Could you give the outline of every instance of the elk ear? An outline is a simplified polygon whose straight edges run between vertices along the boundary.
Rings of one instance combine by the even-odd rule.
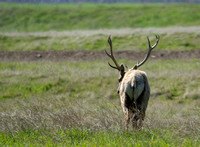
[[[120,67],[120,75],[118,81],[121,82],[125,74],[125,69],[123,64],[121,64]]]
[[[123,64],[121,64],[120,67],[120,75],[123,76],[124,76],[125,72],[125,69]]]

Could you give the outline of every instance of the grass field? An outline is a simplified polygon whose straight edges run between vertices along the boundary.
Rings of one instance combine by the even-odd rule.
[[[54,30],[61,31],[65,30],[96,29],[109,28],[107,29],[116,28],[126,28],[149,27],[156,27],[179,26],[196,26],[200,25],[200,5],[172,5],[156,4],[152,5],[132,4],[126,4],[104,5],[82,4],[64,4],[60,5],[40,4],[19,4],[1,3],[0,8],[0,32],[30,32],[45,31]]]
[[[61,33],[55,32],[45,32],[47,33],[24,34],[18,33],[20,34],[0,34],[0,50],[58,50],[100,50],[104,49],[108,47],[107,40],[109,33],[101,34],[102,33],[90,35],[75,35],[77,36],[71,35],[65,35],[65,32]],[[192,33],[181,33],[174,31],[168,31],[172,33],[162,32],[164,33],[158,33],[162,39],[161,40],[159,46],[156,50],[192,50],[199,49],[200,45],[200,32]],[[147,46],[147,41],[146,36],[149,36],[152,42],[155,42],[155,38],[154,34],[159,31],[153,31],[157,29],[151,29],[153,33],[148,32],[143,34],[137,33],[133,33],[121,35],[117,34],[112,34],[113,41],[113,45],[116,50],[146,50]],[[84,34],[87,34],[87,31],[85,32],[83,31]],[[59,35],[52,35],[57,33]],[[108,30],[104,32],[110,32]],[[88,34],[91,33],[93,32],[88,32]],[[185,29],[190,29],[186,27]],[[174,30],[177,28],[173,28]],[[122,32],[123,34],[123,29]]]
[[[1,89],[0,98],[1,100],[18,99],[29,99],[36,96],[42,97],[48,95],[62,95],[66,98],[68,97],[73,99],[77,98],[82,97],[94,96],[97,98],[101,98],[106,97],[118,99],[116,91],[117,78],[118,76],[117,72],[110,70],[107,66],[107,62],[97,61],[92,61],[92,63],[89,61],[81,63],[73,61],[67,61],[69,62],[48,63],[50,62],[22,63],[24,62],[8,63],[4,62],[0,63],[1,77]],[[178,61],[174,60],[170,61],[153,61],[148,63],[148,66],[144,66],[143,70],[147,71],[152,88],[151,93],[159,98],[176,99],[174,100],[186,101],[195,99],[199,99],[198,95],[200,91],[198,83],[200,79],[198,74],[199,70],[199,60],[194,60],[188,61]],[[129,63],[129,67],[133,66],[136,61],[132,61],[131,63],[126,61],[125,63]],[[174,84],[173,81],[177,81]],[[112,86],[112,89],[108,88]],[[90,89],[92,93],[88,91]],[[99,93],[96,96],[95,93]]]
[[[105,61],[100,60],[92,63],[88,61],[82,62],[43,62],[29,63],[23,62],[13,63],[0,63],[1,92],[0,99],[0,122],[1,134],[0,139],[2,144],[9,145],[69,145],[103,145],[136,145],[141,146],[148,145],[173,146],[182,145],[197,146],[200,144],[199,139],[199,118],[199,105],[200,99],[199,95],[200,91],[199,82],[199,60],[179,61],[174,60],[164,61],[154,61],[144,65],[143,70],[147,71],[151,88],[151,96],[143,131],[131,131],[126,132],[124,129],[124,120],[118,96],[116,91],[117,87],[117,72],[110,69]],[[133,62],[124,61],[130,65]]]
[[[146,43],[147,45],[146,37],[148,34],[151,38],[155,34],[159,34],[162,39],[158,49],[181,50],[199,49],[200,43],[200,36],[199,27],[195,28],[190,26],[200,26],[200,5],[169,5],[155,4],[151,5],[133,4],[119,4],[105,5],[83,4],[62,4],[58,5],[44,4],[19,4],[1,3],[0,8],[0,50],[78,50],[101,50],[105,48],[108,35],[112,33],[115,43],[115,49],[122,50],[132,49],[137,50],[142,50],[146,49]],[[145,28],[147,29],[143,31],[136,28]],[[165,27],[170,27],[163,31],[161,29]],[[179,26],[185,26],[180,31]],[[134,30],[128,29],[122,29],[125,28],[131,28]],[[156,27],[161,27],[159,29],[154,28]],[[117,30],[117,34],[113,33]],[[98,29],[95,34],[95,29]],[[147,27],[154,27],[150,29]]]
[[[190,58],[179,60],[175,58],[171,60],[162,58],[150,60],[144,65],[140,69],[147,73],[151,89],[151,95],[144,124],[143,129],[126,131],[124,128],[124,117],[120,104],[119,96],[117,93],[118,81],[118,72],[108,67],[106,58],[101,59],[83,60],[79,61],[67,59],[61,62],[56,62],[44,60],[36,62],[14,61],[0,62],[0,146],[171,146],[200,146],[200,74],[199,76],[200,63],[199,59],[194,59]],[[172,5],[154,4],[150,5],[138,4],[119,4],[105,5],[83,4],[61,4],[57,5],[47,4],[26,4],[0,3],[0,53],[8,51],[43,50],[102,50],[108,47],[107,39],[109,34],[112,34],[113,40],[113,45],[116,50],[147,50],[147,44],[146,36],[150,36],[152,43],[155,41],[154,34],[159,34],[161,38],[156,50],[177,50],[177,52],[186,50],[197,51],[200,46],[200,33],[199,29],[200,23],[200,5]],[[118,61],[125,63],[130,67],[134,65],[137,61],[128,60],[125,58]],[[143,57],[137,58],[141,60]]]

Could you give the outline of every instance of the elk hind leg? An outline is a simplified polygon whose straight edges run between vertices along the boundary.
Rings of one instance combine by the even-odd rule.
[[[126,122],[125,123],[126,130],[128,130],[130,120],[130,116],[129,118],[128,113],[125,117]]]
[[[139,129],[142,128],[145,115],[145,113],[144,112],[140,112],[139,117],[137,121],[137,126]]]
[[[129,124],[131,120],[132,122],[133,115],[132,111],[129,109],[128,108],[126,115],[125,114],[126,124],[126,130],[128,130]]]

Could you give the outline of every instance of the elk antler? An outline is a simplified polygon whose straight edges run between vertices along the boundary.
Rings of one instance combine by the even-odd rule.
[[[132,69],[136,69],[145,63],[147,59],[148,59],[150,55],[152,50],[156,47],[159,41],[160,37],[158,35],[154,35],[156,36],[156,43],[152,46],[151,47],[150,41],[147,35],[147,38],[149,47],[148,52],[146,56],[142,62],[136,64]]]
[[[113,61],[116,66],[116,67],[112,65],[108,62],[109,66],[115,69],[118,69],[120,72],[121,69],[116,60],[113,54],[112,46],[111,35],[109,35],[108,42],[110,46],[110,55],[105,49],[105,52]]]

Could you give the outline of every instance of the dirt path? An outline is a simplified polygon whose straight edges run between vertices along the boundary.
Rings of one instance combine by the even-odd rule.
[[[105,59],[107,60],[108,58],[105,53],[104,51],[95,51],[78,50],[74,51],[0,51],[0,61],[8,62],[9,61],[70,61],[81,61],[88,60]],[[156,51],[152,52],[151,57],[151,59],[156,60],[163,60],[172,59],[185,60],[195,58],[200,59],[200,49],[196,50],[188,51],[160,51]],[[146,53],[145,51],[135,51],[127,50],[125,51],[115,51],[115,54],[116,58],[126,59],[133,60],[142,60],[144,57]]]

